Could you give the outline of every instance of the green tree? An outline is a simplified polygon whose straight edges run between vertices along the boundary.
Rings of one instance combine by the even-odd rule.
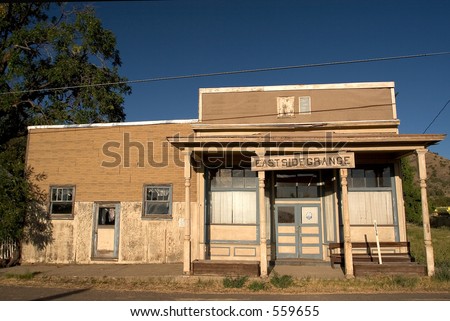
[[[402,179],[402,184],[406,217],[407,221],[418,224],[422,224],[421,194],[419,186],[416,183],[414,177],[414,171],[407,158],[403,158],[401,161]]]
[[[131,92],[130,87],[124,83],[125,78],[120,77],[118,70],[121,64],[114,34],[103,27],[92,8],[86,7],[67,6],[57,3],[32,2],[28,3],[11,3],[0,3],[0,242],[7,239],[31,241],[42,247],[51,239],[51,228],[46,212],[38,213],[38,209],[44,205],[46,197],[34,182],[44,178],[42,174],[36,173],[25,167],[25,154],[27,127],[33,125],[68,124],[102,122],[119,122],[125,120],[125,114],[123,109],[124,95]],[[100,86],[93,84],[105,84]]]

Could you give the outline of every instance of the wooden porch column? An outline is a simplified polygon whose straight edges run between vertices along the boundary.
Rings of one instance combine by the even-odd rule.
[[[341,199],[343,219],[344,237],[344,247],[345,269],[345,274],[346,278],[354,278],[353,263],[352,250],[351,239],[350,222],[348,200],[348,185],[347,181],[348,171],[347,169],[340,169],[341,183]]]
[[[434,260],[434,256],[432,242],[430,227],[430,221],[428,205],[427,196],[427,186],[426,181],[427,177],[426,168],[426,161],[425,156],[428,149],[418,149],[416,151],[418,164],[421,194],[422,213],[423,221],[424,236],[424,240],[426,255],[427,266],[428,276],[433,276],[435,272]]]
[[[185,208],[184,245],[183,270],[183,274],[187,275],[191,275],[191,208],[190,204],[191,170],[190,160],[191,154],[191,150],[186,148],[183,152],[184,158],[184,168],[185,190]]]
[[[265,171],[258,171],[259,201],[259,209],[260,231],[260,275],[263,277],[267,277],[268,275],[267,252],[266,231],[266,216],[265,193]]]

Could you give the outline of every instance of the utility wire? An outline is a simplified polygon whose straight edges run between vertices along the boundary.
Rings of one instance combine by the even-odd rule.
[[[239,70],[207,73],[173,76],[159,77],[136,80],[90,84],[77,85],[61,87],[55,87],[43,89],[35,89],[19,91],[2,92],[0,95],[15,94],[29,93],[47,91],[68,90],[72,89],[93,87],[102,86],[107,86],[125,84],[131,84],[175,80],[219,76],[263,72],[298,69],[321,67],[352,64],[386,61],[410,59],[435,56],[450,55],[450,51],[439,52],[419,54],[398,56],[383,57],[363,59],[317,63],[298,65],[274,67]]]
[[[423,132],[424,135],[426,132],[431,126],[434,122],[440,115],[444,110],[450,102],[450,100],[448,100],[441,110],[438,113],[426,128]]]

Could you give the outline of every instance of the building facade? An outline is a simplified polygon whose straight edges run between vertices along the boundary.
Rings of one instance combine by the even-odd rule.
[[[330,261],[329,243],[344,243],[343,253],[352,253],[351,242],[370,242],[375,240],[374,223],[377,227],[379,239],[385,242],[402,242],[407,240],[399,159],[411,153],[418,153],[423,202],[424,226],[429,275],[434,273],[426,194],[425,152],[427,147],[444,139],[443,135],[399,134],[393,82],[304,85],[199,89],[199,118],[195,120],[56,126],[34,126],[29,128],[27,163],[38,173],[46,173],[47,179],[38,183],[49,195],[48,208],[53,224],[53,242],[42,250],[24,244],[22,257],[25,262],[70,263],[99,263],[104,262],[133,263],[158,263],[183,262],[184,273],[191,274],[193,263],[200,261],[216,261],[257,262],[261,275],[267,275],[269,263],[284,260]],[[352,276],[352,255],[345,255],[346,275]]]

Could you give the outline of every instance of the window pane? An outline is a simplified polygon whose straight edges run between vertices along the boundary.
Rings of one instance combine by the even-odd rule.
[[[145,205],[145,215],[150,215],[171,214],[170,210],[171,192],[171,186],[146,186]]]
[[[62,201],[71,201],[72,199],[72,194],[71,196],[72,190],[72,189],[65,188],[63,189],[62,190]]]
[[[365,187],[364,174],[364,169],[351,169],[351,173],[349,183],[349,187],[357,188],[360,187]]]
[[[296,174],[279,174],[279,172],[276,176],[276,197],[279,198],[297,198],[297,178]]]
[[[291,206],[285,206],[281,207],[278,207],[278,223],[295,223],[295,207]]]
[[[58,202],[53,202],[51,205],[51,214],[71,214],[72,212],[72,203]]]
[[[148,188],[147,191],[146,201],[147,200],[156,200],[157,198],[156,192],[155,194],[152,189]]]
[[[257,186],[257,181],[256,172],[246,169],[245,172],[245,187],[248,188],[256,188]]]
[[[169,214],[169,203],[167,202],[147,202],[146,205],[146,214]]]
[[[297,198],[296,185],[296,183],[277,183],[276,190],[276,197],[279,198]]]
[[[216,224],[232,224],[233,197],[232,192],[226,192],[216,191],[210,193],[210,197],[211,201],[210,207],[211,223]]]
[[[52,190],[52,201],[56,201],[57,199],[57,190],[58,189],[54,188]]]
[[[225,188],[233,187],[232,186],[232,170],[230,169],[219,169],[215,177],[212,178],[212,187]]]
[[[376,171],[373,169],[366,169],[365,172],[365,176],[366,182],[365,187],[377,187],[377,178]]]
[[[234,224],[256,224],[256,192],[244,192],[238,191],[240,192],[233,192],[232,197],[233,195],[233,206],[232,210],[233,220],[232,220]]]
[[[148,187],[147,190],[147,200],[150,201],[165,201],[169,200],[170,192],[170,188],[168,187]]]
[[[391,169],[388,165],[388,167],[383,168],[382,176],[380,178],[380,186],[383,187],[391,187]]]
[[[100,225],[114,225],[115,223],[115,208],[99,208],[98,223]]]
[[[298,198],[317,198],[318,196],[318,185],[317,187],[318,180],[318,176],[314,174],[298,174]]]
[[[239,170],[233,170],[232,173],[233,178],[232,179],[232,186],[235,188],[244,188],[244,172],[245,171],[237,169]]]

